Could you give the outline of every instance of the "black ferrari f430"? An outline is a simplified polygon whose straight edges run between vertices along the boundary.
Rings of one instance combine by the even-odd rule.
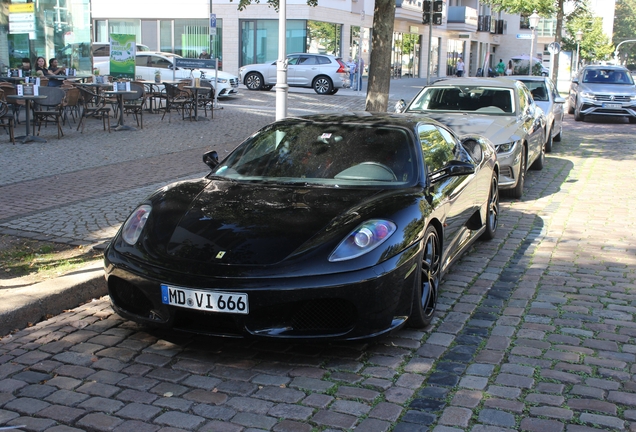
[[[426,117],[392,114],[353,113],[333,115],[326,114],[284,119],[271,124],[252,134],[221,162],[213,150],[202,157],[211,170],[204,178],[171,184],[153,193],[132,212],[105,251],[105,274],[113,308],[120,316],[147,325],[213,335],[316,339],[357,339],[381,335],[406,324],[422,329],[431,322],[436,308],[440,280],[453,262],[478,238],[493,239],[497,228],[499,211],[498,170],[495,148],[481,136],[456,136],[448,127]]]

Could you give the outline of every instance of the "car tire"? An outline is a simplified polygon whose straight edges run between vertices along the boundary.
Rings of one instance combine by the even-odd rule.
[[[522,197],[525,180],[526,170],[526,152],[525,147],[522,147],[521,161],[517,183],[514,188],[502,190],[502,195],[507,197],[519,199]]]
[[[263,85],[261,88],[262,91],[269,91],[274,87],[271,85]]]
[[[421,261],[418,267],[419,273],[416,279],[414,290],[412,310],[407,322],[409,327],[418,328],[423,328],[429,325],[433,318],[437,303],[440,278],[441,258],[440,242],[438,233],[434,226],[429,226],[426,231],[424,237],[424,246],[421,255]]]
[[[488,206],[485,224],[486,228],[481,237],[482,240],[492,240],[495,236],[498,225],[499,207],[499,199],[498,178],[495,172],[493,174],[487,205]]]
[[[540,154],[535,160],[531,166],[530,165],[530,169],[535,170],[542,170],[545,164],[545,157],[546,151],[545,144],[544,144],[541,149]]]
[[[568,100],[568,111],[567,109],[568,114],[574,114],[574,105],[570,103],[569,98]]]
[[[335,88],[331,91],[331,93],[329,94],[333,95],[337,93],[339,89]]]
[[[574,112],[574,120],[577,121],[584,121],[584,115],[581,114],[580,109],[576,106]]]
[[[329,78],[325,76],[320,76],[315,78],[312,84],[314,90],[317,94],[326,95],[330,95],[333,90],[333,84]]]
[[[629,117],[628,120],[630,124],[635,124],[636,122],[636,117]]]
[[[263,79],[262,75],[256,72],[252,72],[247,74],[244,80],[244,83],[248,90],[261,90],[263,87]]]
[[[553,141],[556,142],[560,142],[562,137],[562,126],[561,129],[558,134],[553,137]]]
[[[552,133],[552,129],[549,129],[547,133],[547,137],[546,142],[544,147],[545,149],[545,153],[549,153],[552,151],[553,141]]]

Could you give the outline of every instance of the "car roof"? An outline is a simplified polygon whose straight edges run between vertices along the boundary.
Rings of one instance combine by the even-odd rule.
[[[322,56],[334,58],[338,58],[335,56],[330,54],[322,53],[306,53],[298,52],[296,53],[291,53],[287,54],[287,56],[294,55],[305,55]]]
[[[514,80],[508,79],[504,77],[490,78],[473,77],[461,78],[452,78],[438,80],[430,86],[473,86],[494,87],[515,88]]]
[[[589,69],[610,70],[614,70],[629,71],[626,67],[618,65],[587,65],[582,68],[583,69]]]

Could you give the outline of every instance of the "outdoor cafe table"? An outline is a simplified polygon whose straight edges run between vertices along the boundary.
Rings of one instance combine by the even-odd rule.
[[[92,75],[74,75],[70,76],[64,75],[46,75],[45,78],[61,81],[67,80],[84,82],[85,80],[91,76]]]
[[[194,121],[211,120],[206,117],[202,117],[198,115],[198,95],[201,90],[206,90],[204,91],[210,92],[211,88],[210,87],[190,86],[184,86],[185,89],[189,89],[192,93],[192,99],[194,107],[194,115],[189,118]]]
[[[116,131],[130,130],[134,131],[138,129],[124,124],[124,106],[123,99],[124,95],[129,94],[138,94],[134,91],[120,91],[108,90],[103,93],[110,96],[114,95],[117,99],[118,108],[119,112],[119,117],[117,125],[114,129]]]
[[[26,122],[26,134],[23,136],[15,137],[15,140],[21,140],[22,143],[33,142],[31,141],[40,142],[47,142],[47,140],[31,134],[30,131],[30,125],[31,107],[32,101],[45,99],[48,96],[42,95],[8,95],[5,97],[9,100],[25,100]]]
[[[25,77],[14,77],[4,76],[0,76],[0,81],[9,82],[17,84],[22,83],[24,80],[25,82]]]

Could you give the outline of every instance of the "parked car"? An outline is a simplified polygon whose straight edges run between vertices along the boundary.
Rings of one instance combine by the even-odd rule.
[[[350,86],[348,68],[342,60],[331,55],[306,53],[288,54],[287,83],[290,87],[300,87],[313,88],[317,94],[334,94],[341,88]],[[277,83],[277,61],[260,64],[243,65],[239,70],[241,81],[249,90],[269,90]]]
[[[611,116],[627,117],[630,123],[636,123],[636,86],[629,70],[625,67],[612,65],[589,65],[582,68],[572,81],[569,93],[568,112],[574,115],[575,121],[583,121],[587,115]]]
[[[560,142],[562,135],[563,119],[565,111],[564,109],[565,99],[559,95],[558,91],[552,80],[546,76],[510,76],[508,78],[517,80],[523,82],[530,91],[536,104],[541,108],[546,117],[546,131],[545,135],[546,139],[545,148],[546,153],[552,151],[553,142]]]
[[[268,125],[245,140],[220,163],[214,150],[203,157],[211,172],[203,178],[171,184],[150,195],[130,215],[105,251],[105,272],[112,306],[120,316],[146,325],[219,335],[248,335],[275,338],[325,338],[356,339],[384,334],[407,323],[419,328],[429,325],[437,306],[439,282],[452,263],[478,238],[494,238],[499,218],[498,168],[494,146],[484,137],[468,136],[461,141],[451,130],[438,122],[418,116],[359,113],[316,115],[285,119]]]
[[[156,70],[160,71],[162,75],[162,80],[172,80],[173,76],[173,64],[175,58],[181,58],[181,56],[171,53],[148,51],[137,52],[135,74],[143,80],[154,80]],[[215,88],[218,98],[226,97],[238,94],[238,88],[239,84],[238,77],[229,73],[212,69],[195,69],[193,70],[177,67],[174,73],[174,78],[179,79],[199,78],[209,80]],[[98,69],[102,75],[108,75],[110,71],[110,60],[93,65]],[[213,81],[217,75],[216,83]]]
[[[521,198],[528,167],[539,170],[543,168],[545,157],[545,132],[546,118],[543,112],[535,103],[528,89],[521,82],[505,78],[472,78],[468,77],[440,80],[422,89],[408,105],[402,100],[395,106],[398,112],[425,114],[449,126],[458,134],[477,134],[485,136],[496,146],[498,159],[500,166],[499,186],[503,194],[515,198]]]

